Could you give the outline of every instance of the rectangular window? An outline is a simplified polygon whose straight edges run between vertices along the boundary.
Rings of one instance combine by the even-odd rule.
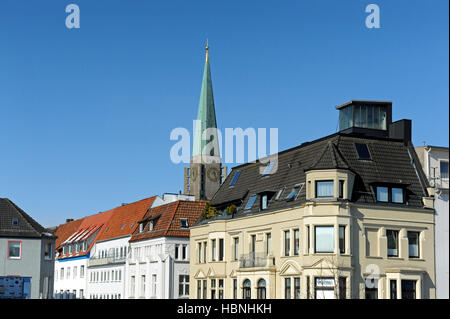
[[[346,277],[339,277],[339,299],[346,299]]]
[[[334,195],[334,182],[332,181],[316,181],[316,197],[333,197]]]
[[[419,242],[420,234],[419,232],[415,232],[409,231],[407,232],[409,251],[409,257],[412,258],[419,258]]]
[[[157,289],[157,276],[158,275],[154,274],[152,276],[152,283],[153,285],[152,290],[152,294],[155,298],[156,297]]]
[[[218,299],[224,299],[224,281],[223,279],[219,279],[218,282]]]
[[[341,254],[345,254],[345,232],[346,226],[339,226],[339,246],[340,252]]]
[[[344,196],[344,180],[339,180],[339,192],[338,196],[339,198],[343,198]]]
[[[288,231],[284,231],[284,254],[285,256],[289,256],[290,254],[290,230],[286,230]]]
[[[443,179],[447,179],[449,178],[449,174],[448,170],[449,168],[449,162],[447,161],[440,161],[440,178]]]
[[[201,295],[202,290],[201,287],[202,282],[201,280],[197,280],[197,299],[201,299],[202,296]]]
[[[198,243],[198,263],[202,263],[202,243]]]
[[[266,236],[266,255],[269,255],[271,252],[271,233],[267,233]]]
[[[397,299],[397,280],[390,280],[390,299]]]
[[[388,194],[388,187],[384,187],[378,186],[377,188],[376,186],[377,194],[377,201],[383,202],[387,202],[389,201]]]
[[[253,255],[254,256],[256,248],[256,235],[251,235],[251,252]]]
[[[236,237],[234,239],[234,260],[238,260],[239,256],[239,239],[240,238]]]
[[[211,299],[216,299],[216,279],[211,279]]]
[[[333,278],[315,278],[315,299],[335,299],[335,292],[334,294],[335,283]]]
[[[212,253],[211,258],[212,261],[216,261],[216,239],[212,239],[211,242],[211,255]]]
[[[21,250],[22,242],[20,241],[8,241],[8,258],[11,259],[20,259],[21,257]]]
[[[416,299],[416,281],[414,280],[401,280],[402,292],[402,299]]]
[[[203,250],[203,262],[206,263],[207,259],[207,243],[205,240]]]
[[[403,189],[401,188],[392,188],[391,191],[391,198],[393,203],[404,203]]]
[[[237,283],[237,279],[233,279],[233,299],[237,299],[237,294],[238,288]]]
[[[285,278],[285,299],[291,299],[291,278]]]
[[[80,267],[80,278],[84,278],[84,274],[85,266],[83,265],[81,266]]]
[[[182,245],[182,260],[186,260],[187,258],[187,245]]]
[[[207,280],[203,280],[203,299],[206,299],[207,297]]]
[[[388,256],[391,257],[398,257],[398,231],[394,230],[386,230],[387,241],[388,247]]]
[[[261,210],[263,210],[267,209],[268,203],[268,196],[265,194],[261,196]]]
[[[52,260],[53,253],[52,250],[52,244],[50,243],[46,243],[45,246],[44,255],[44,259],[47,260]]]
[[[145,297],[145,275],[142,275],[141,278],[141,288],[140,295],[141,297]]]
[[[130,297],[134,297],[135,287],[135,276],[131,276],[130,287]]]
[[[219,241],[219,261],[223,261],[224,257],[224,239],[220,238]]]
[[[366,279],[365,282],[366,282],[365,287],[365,299],[378,299],[378,280],[374,279]]]
[[[333,253],[334,251],[334,227],[332,226],[315,226],[315,252],[318,253]]]
[[[179,297],[188,296],[189,294],[189,276],[187,275],[179,275]]]
[[[310,227],[308,224],[306,227],[307,244],[307,252],[305,253],[309,254],[310,252]]]
[[[179,258],[179,246],[177,243],[175,246],[175,260],[178,260]]]
[[[294,255],[298,256],[299,255],[300,245],[300,234],[299,229],[294,229]]]
[[[77,266],[74,266],[73,271],[73,278],[74,280],[77,276]]]
[[[300,299],[300,277],[295,277],[294,280],[294,299]]]

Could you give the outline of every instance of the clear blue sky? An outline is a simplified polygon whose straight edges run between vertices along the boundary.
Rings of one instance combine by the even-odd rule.
[[[336,132],[338,115],[334,107],[351,99],[389,100],[393,102],[393,120],[407,118],[413,121],[413,141],[415,145],[426,144],[448,146],[449,112],[449,9],[447,0],[421,1],[363,0],[327,1],[314,0],[277,1],[95,0],[1,0],[0,8],[0,197],[8,197],[45,226],[59,225],[67,218],[83,217],[152,195],[183,190],[183,166],[171,163],[169,152],[174,142],[168,138],[174,127],[191,127],[196,116],[203,68],[205,39],[209,37],[212,75],[218,125],[222,130],[226,127],[278,127],[280,151]],[[365,7],[372,2],[378,4],[381,11],[381,29],[365,28]],[[81,28],[69,30],[65,26],[65,6],[76,3],[81,9]]]

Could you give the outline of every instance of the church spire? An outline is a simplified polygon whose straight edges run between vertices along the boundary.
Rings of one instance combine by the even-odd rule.
[[[195,130],[194,134],[193,157],[200,156],[212,156],[220,158],[218,141],[217,136],[217,127],[214,102],[213,92],[209,59],[209,46],[207,41],[206,49],[205,47],[206,53],[203,76],[200,97],[198,108],[198,112]],[[206,140],[202,140],[202,133],[207,129],[216,129],[210,132],[215,136],[210,136],[209,132]],[[206,144],[209,146],[205,148]]]

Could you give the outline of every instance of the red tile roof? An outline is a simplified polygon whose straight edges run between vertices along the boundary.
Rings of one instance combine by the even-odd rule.
[[[82,252],[61,255],[57,258],[63,258],[76,257],[86,255],[97,241],[105,240],[130,235],[135,231],[138,225],[138,221],[142,219],[151,206],[156,196],[154,196],[136,202],[120,206],[102,213],[90,216],[58,226],[55,234],[58,238],[56,244],[56,249],[61,251],[62,245],[66,242],[74,242],[86,239],[94,234],[96,234],[87,250]]]
[[[188,220],[188,225],[192,225],[198,218],[203,211],[207,203],[206,201],[192,201],[181,200],[149,209],[142,221],[140,222],[144,224],[143,232],[139,232],[138,227],[134,232],[130,242],[140,241],[151,238],[167,236],[168,237],[189,237],[189,229],[181,228],[181,224],[180,219],[185,218]],[[153,230],[149,231],[149,221],[153,221]]]
[[[99,241],[131,235],[136,229],[138,225],[138,221],[142,220],[147,211],[149,210],[156,196],[148,198],[133,203],[121,206],[115,208],[112,216],[104,228],[99,235],[98,240]]]

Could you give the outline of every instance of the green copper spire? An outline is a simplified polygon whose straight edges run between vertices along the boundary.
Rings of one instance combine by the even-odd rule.
[[[217,138],[217,127],[215,111],[212,85],[208,51],[210,46],[206,45],[206,55],[201,91],[194,137],[193,157],[203,155],[220,157],[219,150],[219,146]],[[215,135],[213,138],[210,134],[207,134],[207,140],[202,140],[202,133],[207,129],[216,129],[213,131]],[[210,147],[205,148],[208,143]]]

